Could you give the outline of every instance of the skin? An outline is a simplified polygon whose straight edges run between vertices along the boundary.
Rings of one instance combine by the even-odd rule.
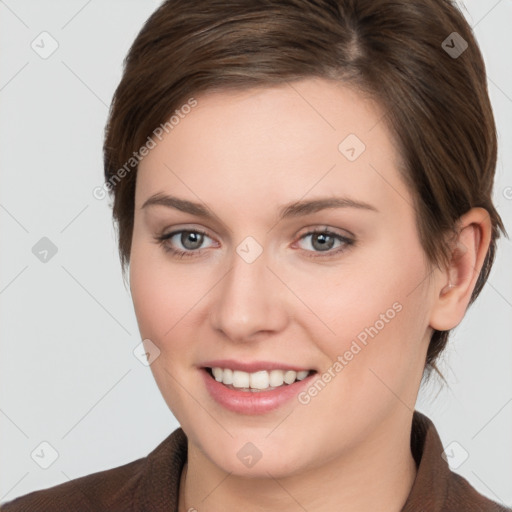
[[[137,177],[134,226],[130,264],[130,286],[140,333],[161,351],[150,367],[166,403],[188,436],[188,460],[181,478],[179,510],[232,511],[243,509],[289,511],[303,509],[314,511],[399,511],[406,501],[417,471],[410,449],[411,422],[432,329],[453,329],[463,318],[490,240],[490,222],[486,211],[476,207],[459,220],[460,235],[449,267],[430,269],[419,240],[411,195],[398,172],[399,156],[377,104],[345,86],[319,79],[309,79],[277,87],[198,95],[198,104],[141,162]],[[197,367],[203,361],[221,358],[280,361],[324,372],[349,349],[354,339],[397,302],[403,307],[306,406],[293,399],[275,411],[252,417],[223,409],[207,393]],[[357,208],[331,208],[295,218],[278,220],[279,209],[289,202],[341,195],[373,205],[378,212]],[[161,205],[142,207],[147,199],[158,192],[205,204],[215,217],[206,219]],[[154,238],[174,230],[206,230],[202,245],[182,245],[179,233],[166,245],[197,254],[182,260],[167,252]],[[348,134],[356,134],[367,149],[351,163],[337,148]],[[248,235],[256,239],[264,252],[249,264],[235,250]],[[300,238],[318,227],[356,240],[352,246],[335,239],[323,250],[315,234]],[[250,468],[241,463],[236,453],[249,441],[261,451],[263,457]]]

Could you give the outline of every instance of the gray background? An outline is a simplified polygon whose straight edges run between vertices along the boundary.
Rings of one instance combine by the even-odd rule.
[[[91,191],[102,182],[102,138],[110,100],[121,75],[122,60],[142,24],[161,2],[154,0],[65,0],[0,0],[0,170],[0,226],[2,237],[0,256],[0,383],[0,427],[1,431],[0,502],[94,472],[121,465],[146,455],[178,425],[162,398],[149,370],[132,354],[140,340],[129,292],[122,281],[108,199],[96,200]],[[490,279],[477,302],[456,330],[440,367],[450,384],[443,389],[435,380],[422,389],[417,407],[434,421],[454,468],[484,495],[512,506],[512,243],[503,238]],[[467,0],[465,16],[474,28],[488,67],[489,87],[499,132],[500,150],[495,190],[496,206],[512,236],[512,0]],[[57,247],[56,255],[49,252],[44,263],[31,250],[45,236]],[[46,30],[59,45],[52,55],[44,59],[30,47],[34,39],[40,53],[51,49],[52,40],[39,34]],[[52,463],[52,448],[59,455],[47,469],[40,467]]]

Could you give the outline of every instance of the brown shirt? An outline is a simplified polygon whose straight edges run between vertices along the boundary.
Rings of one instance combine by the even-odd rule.
[[[82,477],[45,489],[32,492],[6,503],[0,507],[1,512],[165,512],[177,511],[181,472],[187,457],[187,439],[182,429],[178,428],[165,439],[147,456],[121,466]],[[422,413],[414,411],[411,436],[411,450],[418,466],[417,475],[402,512],[512,512],[512,509],[500,505],[478,493],[464,478],[451,471],[446,461],[441,457],[443,446],[433,423]]]

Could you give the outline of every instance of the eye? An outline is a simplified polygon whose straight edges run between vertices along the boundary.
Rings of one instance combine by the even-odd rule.
[[[210,238],[204,231],[196,229],[192,230],[180,230],[158,236],[155,237],[156,242],[160,244],[167,253],[170,253],[179,258],[194,257],[202,254],[202,250],[200,248],[204,241],[205,237]],[[184,250],[175,248],[176,243],[180,243]]]
[[[155,237],[155,241],[168,253],[178,258],[187,258],[200,256],[205,248],[202,248],[205,238],[211,239],[206,232],[199,229],[191,230],[179,230],[161,235]],[[355,243],[354,239],[333,232],[326,228],[319,228],[305,234],[299,238],[299,242],[311,237],[310,245],[314,250],[306,249],[307,257],[330,257],[342,252]],[[339,244],[337,249],[331,250],[336,243]],[[181,245],[184,249],[176,248],[177,243]]]
[[[314,249],[312,251],[306,248],[307,252],[313,253],[306,256],[313,257],[332,256],[342,252],[355,243],[355,240],[331,231],[325,228],[319,228],[321,229],[316,229],[307,233],[300,238],[300,241],[311,238],[309,245]],[[336,243],[337,242],[340,244],[336,250],[331,250]]]

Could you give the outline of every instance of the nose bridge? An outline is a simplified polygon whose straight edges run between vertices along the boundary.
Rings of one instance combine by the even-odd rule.
[[[282,308],[278,304],[280,291],[276,289],[280,283],[267,267],[268,261],[268,255],[257,241],[251,237],[248,237],[237,246],[230,262],[231,267],[218,288],[219,298],[211,305],[214,309],[211,316],[215,328],[221,331],[229,338],[235,341],[247,341],[260,331],[270,331],[280,328],[280,319],[284,318]]]

